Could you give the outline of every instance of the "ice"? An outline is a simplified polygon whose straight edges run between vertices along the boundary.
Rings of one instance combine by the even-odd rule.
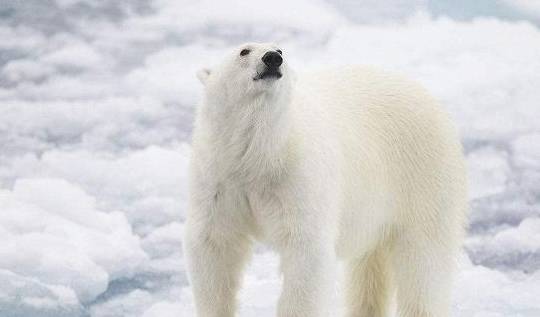
[[[311,1],[303,0],[292,2],[281,0],[271,1],[247,1],[234,0],[219,2],[208,0],[198,1],[184,0],[186,1],[160,0],[155,2],[154,7],[158,8],[158,14],[141,19],[128,20],[130,27],[158,28],[164,28],[183,35],[189,39],[190,35],[185,33],[206,32],[224,37],[243,35],[250,35],[243,33],[252,30],[259,35],[266,35],[277,31],[283,37],[295,36],[291,32],[325,33],[346,21],[332,6],[325,2],[319,0]],[[286,6],[288,10],[278,10]],[[304,14],[297,14],[300,10]]]
[[[144,313],[141,317],[174,317],[182,315],[186,313],[185,309],[182,305],[174,303],[168,302],[160,302],[153,305],[146,311]]]
[[[386,1],[370,0],[359,1],[351,0],[337,0],[329,2],[338,8],[339,8],[340,12],[350,19],[364,23],[375,24],[390,24],[404,21],[419,10],[425,9],[428,1],[424,0],[384,0]]]
[[[44,284],[34,279],[25,277],[6,270],[0,270],[0,285],[2,285],[0,292],[0,311],[4,316],[17,317],[33,316],[54,317],[73,317],[82,316],[83,310],[79,303],[76,294],[70,289],[62,286],[48,285]]]
[[[540,5],[537,1],[519,0],[503,0],[502,2],[507,6],[514,9],[518,11],[526,16],[536,19],[536,21],[540,21]]]
[[[0,211],[0,315],[9,317],[76,316],[109,317],[193,316],[192,296],[186,276],[182,242],[187,201],[187,175],[193,114],[203,92],[194,74],[198,68],[212,66],[233,47],[245,41],[278,41],[290,66],[299,71],[349,64],[369,64],[407,75],[425,85],[441,102],[455,120],[461,134],[469,169],[471,206],[463,265],[459,272],[453,304],[455,316],[539,316],[540,277],[540,133],[538,101],[540,97],[540,10],[534,1],[499,1],[495,2],[372,0],[231,1],[156,0],[150,1],[29,0],[5,2],[0,5]],[[240,294],[241,316],[273,316],[280,286],[279,259],[268,249],[258,246]]]
[[[162,258],[174,253],[181,253],[181,238],[183,231],[183,224],[174,222],[158,228],[148,235],[147,235],[143,241],[143,247],[151,257]]]
[[[504,229],[493,236],[482,236],[469,239],[467,246],[476,261],[486,266],[500,269],[505,271],[512,270],[518,270],[527,273],[535,272],[540,269],[540,218],[531,218],[524,219],[517,227],[511,227]]]
[[[499,271],[490,269],[480,265],[473,266],[469,263],[465,263],[461,269],[461,273],[457,281],[455,291],[455,300],[454,313],[458,316],[476,316],[480,317],[505,316],[537,316],[540,312],[540,304],[538,300],[538,293],[540,290],[540,274],[536,272],[525,278],[522,277],[512,278]]]
[[[4,190],[0,192],[0,205],[2,209],[0,216],[0,226],[3,243],[0,249],[0,267],[22,276],[29,277],[47,285],[60,285],[74,292],[82,303],[90,302],[106,290],[110,279],[132,276],[147,261],[147,255],[141,250],[139,237],[133,234],[132,230],[123,213],[119,212],[104,213],[95,208],[95,199],[75,186],[62,179],[27,179],[21,178],[16,181],[12,191]]]
[[[41,59],[44,63],[53,65],[58,68],[65,68],[75,70],[92,68],[93,69],[105,67],[105,62],[99,53],[87,43],[81,42],[83,43],[75,43],[52,52],[42,57]]]
[[[182,215],[185,208],[187,160],[189,149],[183,144],[166,149],[154,146],[117,155],[101,154],[84,150],[78,151],[47,151],[39,160],[34,157],[23,159],[20,163],[16,162],[10,169],[21,175],[35,175],[60,177],[69,181],[82,184],[89,193],[105,198],[102,204],[108,209],[119,209],[123,207],[129,207],[129,211],[124,211],[126,215],[137,228],[142,230],[146,226],[153,226],[162,225],[174,220],[182,220]]]
[[[90,310],[91,317],[105,317],[128,316],[140,316],[157,301],[150,292],[140,289],[136,289],[128,293],[103,302],[99,302],[93,305]]]
[[[473,199],[476,198],[492,195],[504,192],[509,178],[510,168],[507,157],[507,153],[493,148],[480,148],[468,154],[468,162],[470,195]]]
[[[521,167],[526,168],[536,168],[540,167],[540,136],[539,132],[534,134],[529,134],[521,136],[515,139],[512,145],[515,155],[515,164]]]

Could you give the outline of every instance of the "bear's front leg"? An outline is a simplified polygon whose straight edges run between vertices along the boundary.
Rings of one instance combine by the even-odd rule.
[[[216,228],[207,224],[195,224],[188,220],[185,241],[185,248],[188,271],[193,292],[197,317],[235,317],[236,305],[236,295],[240,284],[241,274],[245,264],[250,255],[251,243],[248,237],[228,228]]]
[[[309,186],[288,187],[280,188],[274,198],[269,200],[267,205],[271,213],[272,243],[280,256],[283,279],[282,292],[278,304],[277,317],[318,317],[329,316],[330,304],[335,295],[335,279],[336,259],[334,246],[335,226],[335,221],[332,216],[336,214],[332,200],[324,193],[315,197],[312,193],[319,193],[310,190]]]
[[[335,257],[332,245],[329,241],[321,241],[315,237],[306,239],[306,237],[291,237],[286,246],[280,253],[281,259],[281,269],[283,273],[283,287],[278,306],[278,317],[316,317],[329,316],[329,304],[335,293],[334,285]]]

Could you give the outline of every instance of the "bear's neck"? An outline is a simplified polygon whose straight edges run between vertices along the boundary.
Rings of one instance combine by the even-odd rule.
[[[209,133],[207,142],[209,142],[217,173],[222,174],[220,178],[231,178],[248,184],[263,179],[274,179],[280,176],[284,168],[285,160],[290,142],[290,133],[292,120],[291,115],[292,109],[289,95],[266,93],[261,94],[251,98],[246,98],[228,106],[216,103],[209,104],[204,115]]]

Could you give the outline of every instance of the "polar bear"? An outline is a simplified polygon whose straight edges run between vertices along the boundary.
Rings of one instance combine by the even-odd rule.
[[[386,316],[394,306],[399,316],[418,317],[443,317],[449,315],[452,274],[462,239],[467,198],[464,158],[457,134],[447,115],[421,87],[397,76],[364,67],[348,67],[295,76],[285,62],[283,52],[274,44],[248,43],[237,48],[215,68],[202,70],[197,74],[204,87],[204,100],[197,111],[193,135],[189,202],[184,243],[188,274],[194,295],[197,317],[232,317],[236,310],[236,294],[240,286],[242,270],[250,256],[253,240],[259,240],[267,244],[280,255],[283,283],[277,309],[278,317],[302,317],[335,316],[330,310],[335,278],[336,260],[342,260],[344,270],[345,314],[349,317],[371,317]]]

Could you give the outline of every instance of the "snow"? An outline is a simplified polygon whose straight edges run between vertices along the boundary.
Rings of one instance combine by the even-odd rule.
[[[195,76],[196,69],[215,64],[229,49],[245,41],[278,41],[290,65],[298,71],[357,63],[374,65],[407,75],[422,83],[442,102],[459,127],[468,161],[471,199],[470,223],[453,301],[454,316],[540,316],[540,272],[540,115],[540,36],[538,6],[531,1],[499,1],[495,2],[374,0],[229,1],[157,0],[149,1],[29,0],[5,2],[0,5],[0,215],[0,315],[10,317],[75,316],[112,317],[193,316],[192,295],[187,283],[182,247],[187,191],[187,175],[193,114],[202,90]],[[281,283],[278,256],[259,246],[247,273],[240,296],[241,316],[273,316]]]
[[[147,309],[141,317],[174,317],[179,316],[185,313],[185,308],[180,305],[174,303],[168,302],[161,302],[151,306],[148,310]]]
[[[3,210],[0,216],[0,226],[3,243],[0,249],[1,259],[1,267],[24,277],[31,277],[47,285],[60,285],[73,290],[81,302],[88,302],[93,300],[106,290],[109,280],[132,276],[145,262],[147,258],[140,245],[140,238],[132,233],[132,229],[123,213],[113,211],[106,213],[96,209],[94,197],[89,196],[79,188],[62,179],[50,179],[42,178],[30,179],[20,178],[15,183],[12,191],[4,190],[0,193],[0,204]]]
[[[538,294],[540,291],[540,274],[537,272],[524,277],[511,277],[497,270],[491,270],[481,265],[473,266],[467,262],[462,270],[457,282],[455,293],[456,302],[454,312],[457,316],[492,317],[513,316],[537,316],[540,309],[540,303],[538,300]]]
[[[31,278],[25,277],[3,269],[0,272],[0,283],[3,287],[0,291],[0,302],[1,312],[6,316],[21,317],[25,316],[64,317],[81,316],[83,311],[74,292],[70,289],[62,286],[52,285],[47,285]]]
[[[506,152],[489,147],[483,147],[469,153],[468,157],[469,183],[469,193],[472,199],[497,194],[504,192],[510,173],[510,168],[507,157]]]
[[[509,7],[515,9],[521,13],[527,16],[533,17],[537,19],[540,19],[540,2],[536,1],[520,0],[503,0],[503,3]]]
[[[521,167],[527,167],[536,168],[540,167],[540,147],[537,145],[540,144],[540,133],[532,133],[516,138],[512,144],[513,150],[515,154],[515,164]]]

